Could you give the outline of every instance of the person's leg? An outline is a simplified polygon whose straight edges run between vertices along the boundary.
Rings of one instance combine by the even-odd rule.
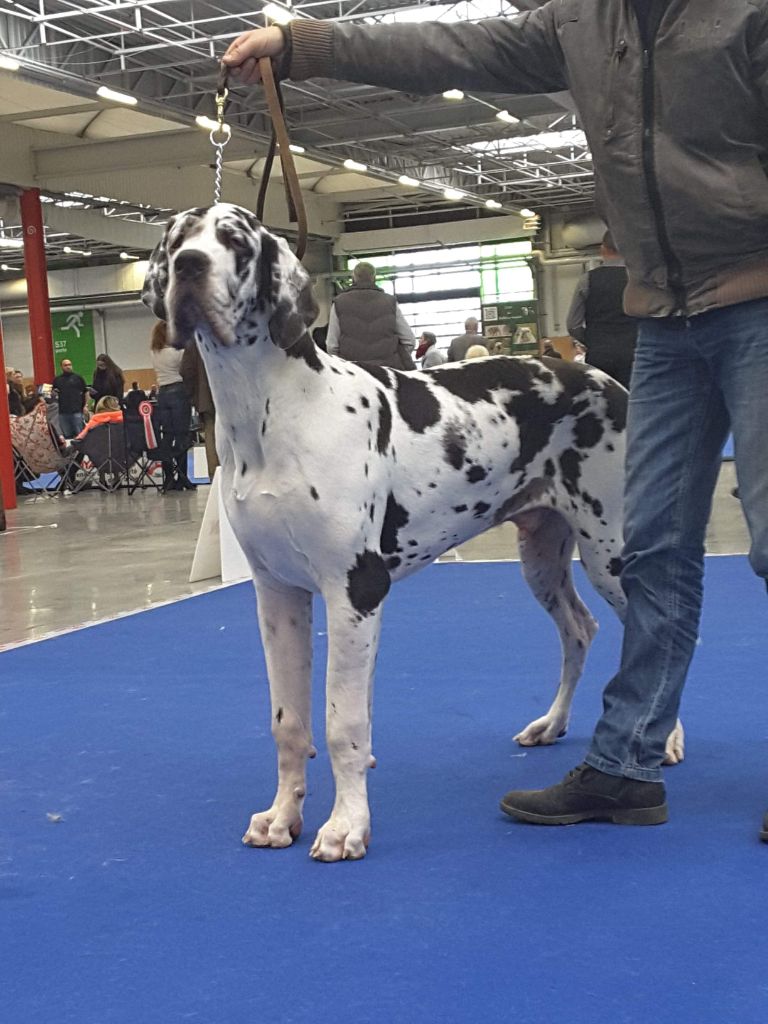
[[[160,446],[162,453],[162,466],[163,484],[162,489],[163,493],[177,489],[174,476],[172,417],[168,395],[167,391],[159,391],[157,401],[157,416],[160,429]]]
[[[661,771],[667,737],[675,724],[681,692],[696,642],[702,594],[704,536],[729,421],[711,364],[700,350],[690,324],[683,321],[647,321],[641,325],[629,403],[624,564],[621,580],[628,600],[620,669],[604,693],[604,713],[597,725],[586,763],[557,785],[541,791],[513,791],[503,798],[501,808],[516,819],[556,825],[599,817],[620,823],[651,824],[667,820]]]
[[[189,480],[187,469],[187,455],[190,442],[190,436],[189,431],[191,415],[191,408],[189,400],[181,387],[170,392],[171,399],[173,448],[178,483],[182,489],[194,489],[196,485]]]
[[[725,401],[730,414],[740,498],[750,532],[751,544],[749,556],[753,570],[768,583],[768,460],[766,456],[766,438],[768,434],[768,300],[760,300],[721,310],[713,320],[713,333],[710,342],[719,369]],[[768,813],[765,813],[759,835],[763,841],[768,842]]]
[[[667,737],[675,725],[681,693],[697,638],[701,604],[705,532],[728,425],[727,413],[712,368],[699,348],[691,324],[650,321],[642,324],[634,368],[629,408],[622,585],[628,600],[620,669],[604,691],[604,715],[599,719],[586,762],[602,772],[646,781],[659,781]]]
[[[76,428],[76,418],[77,414],[59,412],[59,423],[61,430],[62,436],[66,439],[74,438],[82,427]]]
[[[710,342],[722,382],[722,389],[731,420],[739,494],[751,537],[750,562],[755,573],[768,581],[768,458],[766,454],[766,440],[768,436],[768,300],[761,300],[723,309],[712,319]]]
[[[203,425],[206,454],[206,458],[209,477],[212,480],[215,470],[219,464],[215,441],[215,412],[200,413]]]

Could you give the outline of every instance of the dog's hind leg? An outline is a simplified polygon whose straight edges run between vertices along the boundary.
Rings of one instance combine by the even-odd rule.
[[[306,788],[306,759],[313,754],[311,731],[312,595],[307,590],[285,586],[267,575],[256,574],[254,578],[257,597],[259,622],[269,677],[273,736],[277,747],[278,765],[278,788],[272,805],[268,810],[253,815],[243,840],[245,844],[257,847],[287,847],[300,835],[302,827],[302,811]]]
[[[322,861],[338,861],[344,859],[359,859],[365,856],[370,836],[370,816],[367,793],[367,771],[375,764],[372,753],[372,700],[373,678],[380,631],[381,603],[362,612],[352,607],[346,592],[326,594],[329,644],[326,692],[326,730],[336,789],[335,803],[330,818],[320,829],[311,850],[311,856]]]
[[[546,714],[533,722],[514,737],[523,746],[545,745],[553,743],[566,732],[574,692],[582,672],[588,650],[597,629],[597,624],[577,594],[573,584],[571,562],[575,541],[572,528],[562,515],[552,510],[534,510],[513,518],[519,530],[519,547],[523,574],[533,594],[552,617],[558,630],[562,652],[561,676],[554,701]]]

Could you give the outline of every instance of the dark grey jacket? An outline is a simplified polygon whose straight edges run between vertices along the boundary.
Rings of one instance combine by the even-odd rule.
[[[286,58],[291,78],[330,77],[427,94],[457,88],[513,93],[543,93],[570,89],[578,107],[596,167],[599,206],[616,239],[630,273],[624,306],[631,315],[648,316],[693,313],[768,295],[768,0],[670,0],[651,49],[644,50],[631,0],[551,0],[545,6],[509,19],[489,19],[479,23],[361,26],[298,19],[291,24],[292,48]]]
[[[357,284],[336,297],[334,305],[339,325],[338,354],[346,359],[372,363],[401,369],[405,368],[400,356],[400,343],[397,331],[397,304],[395,298],[376,286],[365,286]]]

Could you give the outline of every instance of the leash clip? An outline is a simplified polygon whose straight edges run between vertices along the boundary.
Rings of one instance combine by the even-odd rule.
[[[215,97],[215,102],[217,115],[216,120],[216,127],[209,132],[209,140],[216,150],[215,163],[214,194],[214,203],[218,204],[221,200],[223,160],[223,148],[230,141],[231,131],[224,123],[224,111],[229,91],[226,85],[226,68],[222,65]]]

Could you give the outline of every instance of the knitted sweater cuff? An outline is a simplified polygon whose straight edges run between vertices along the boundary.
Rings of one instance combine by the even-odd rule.
[[[290,61],[286,76],[293,80],[304,80],[310,78],[332,77],[335,62],[331,22],[314,20],[296,19],[287,26],[290,37]]]

